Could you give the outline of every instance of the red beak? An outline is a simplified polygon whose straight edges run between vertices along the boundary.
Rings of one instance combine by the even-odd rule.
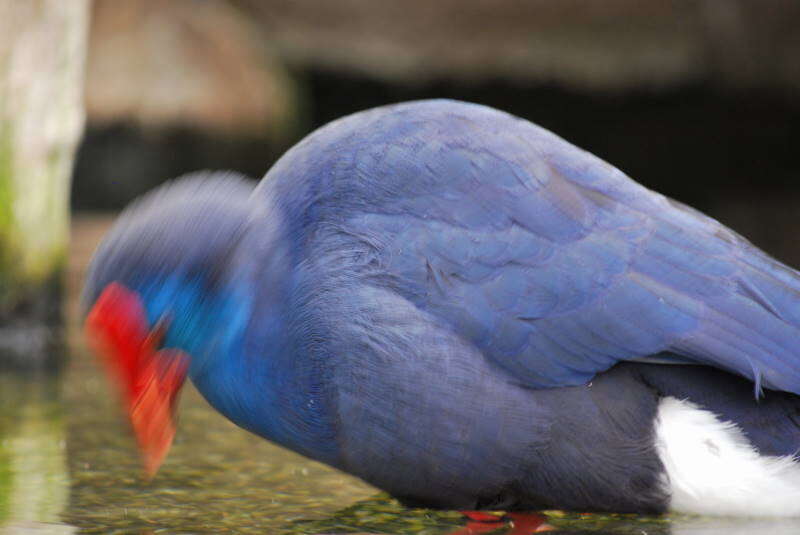
[[[98,354],[102,356],[108,372],[120,387],[127,412],[143,458],[145,472],[148,479],[153,477],[169,451],[176,430],[175,417],[178,395],[185,378],[188,365],[187,355],[179,350],[166,349],[157,351],[166,330],[166,323],[161,321],[149,332],[143,305],[138,295],[119,283],[111,283],[104,290],[94,305],[86,319],[86,330],[89,340]]]

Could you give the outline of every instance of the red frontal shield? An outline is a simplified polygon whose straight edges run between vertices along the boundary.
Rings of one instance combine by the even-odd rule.
[[[144,307],[138,294],[118,283],[111,283],[103,290],[86,319],[86,330],[89,341],[102,359],[109,374],[120,388],[125,406],[143,458],[145,471],[148,478],[153,477],[169,451],[176,429],[175,416],[178,394],[186,376],[188,364],[187,354],[175,349],[158,350],[166,328],[165,322],[159,321],[153,329],[149,330]]]

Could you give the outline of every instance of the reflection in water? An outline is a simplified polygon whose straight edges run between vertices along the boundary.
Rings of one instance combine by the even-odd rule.
[[[800,531],[800,519],[793,518],[781,519],[733,518],[686,517],[675,520],[672,524],[672,535],[755,535],[759,534],[780,535],[797,535]]]
[[[65,432],[57,380],[53,377],[35,377],[7,373],[0,376],[0,451],[0,525],[5,533],[31,532],[44,533],[71,533],[73,528],[58,523],[68,503],[69,487],[65,449]]]

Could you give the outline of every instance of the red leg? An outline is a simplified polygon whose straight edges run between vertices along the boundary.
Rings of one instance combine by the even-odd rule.
[[[504,517],[497,515],[480,511],[460,511],[467,518],[467,522],[465,526],[453,532],[446,535],[479,535],[496,531],[505,525],[506,521]]]
[[[505,518],[504,516],[491,513],[488,513],[484,511],[460,511],[462,515],[466,516],[469,521],[481,523],[497,523],[504,522]]]
[[[512,522],[512,530],[506,535],[526,535],[548,531],[552,531],[554,528],[546,523],[546,517],[533,513],[509,513],[505,516]]]
[[[527,535],[554,530],[552,526],[548,525],[544,516],[532,513],[509,513],[502,516],[495,514],[478,511],[460,511],[467,519],[466,526],[446,535],[477,535],[491,533],[510,525],[511,531],[503,531],[504,535]]]

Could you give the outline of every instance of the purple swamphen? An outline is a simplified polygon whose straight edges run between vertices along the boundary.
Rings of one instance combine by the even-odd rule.
[[[155,472],[172,442],[176,397],[187,373],[210,404],[238,425],[276,443],[364,479],[408,504],[441,508],[528,510],[547,508],[598,511],[778,515],[800,515],[800,469],[792,456],[800,446],[800,276],[713,219],[637,184],[619,170],[528,121],[482,106],[443,99],[386,106],[348,116],[317,130],[286,153],[257,185],[230,173],[195,174],[164,186],[128,207],[96,252],[86,284],[87,331],[121,386],[149,474]]]

